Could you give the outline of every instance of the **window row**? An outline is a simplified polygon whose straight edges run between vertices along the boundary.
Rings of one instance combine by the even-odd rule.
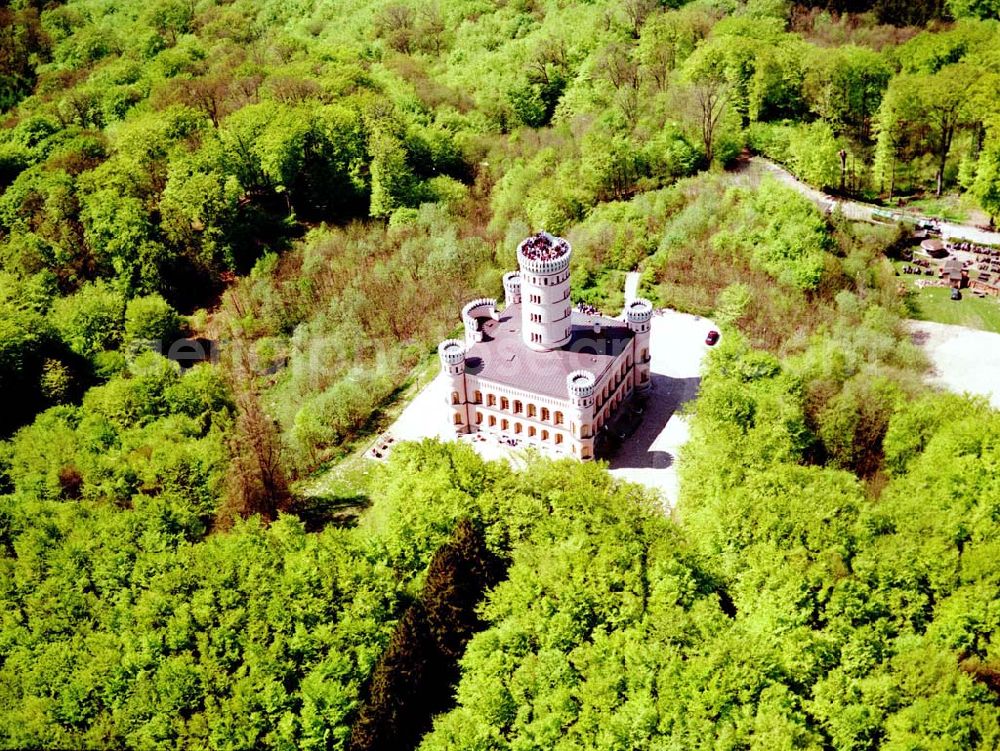
[[[542,323],[542,315],[539,313],[529,313],[529,320],[534,323]],[[564,311],[564,318],[568,318],[571,312],[569,307],[566,307]]]
[[[554,444],[559,445],[563,443],[564,437],[562,433],[545,429],[539,429],[532,425],[525,426],[521,422],[513,421],[513,435],[525,435],[529,438],[538,438],[543,442],[551,440]],[[506,418],[498,418],[494,415],[490,415],[486,418],[489,428],[499,427],[501,431],[511,431],[511,421]],[[483,412],[477,412],[476,425],[482,425],[484,418]]]
[[[534,277],[536,276],[524,276],[522,281],[532,284],[544,286],[554,286],[566,282],[569,278],[569,272],[564,272],[555,278],[548,276]]]
[[[553,411],[546,407],[538,408],[534,403],[525,403],[517,399],[512,400],[505,396],[498,397],[493,394],[486,394],[486,404],[490,407],[497,407],[501,410],[524,415],[529,418],[538,419],[544,422],[552,422],[556,425],[564,424],[564,413],[558,410]],[[482,403],[481,392],[476,391],[476,404]]]
[[[529,294],[528,299],[529,303],[541,305],[542,303],[542,296],[539,294]],[[568,288],[563,297],[557,300],[550,301],[554,304],[565,301],[571,297]],[[566,307],[566,313],[567,317],[570,313],[570,308]]]

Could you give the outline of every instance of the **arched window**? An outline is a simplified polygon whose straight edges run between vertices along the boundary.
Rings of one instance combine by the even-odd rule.
[[[490,415],[488,425],[489,423],[489,427],[495,427],[496,425],[496,417],[492,415]]]
[[[488,406],[492,407],[496,406],[496,398],[494,394],[488,394],[487,397],[487,402]]]
[[[482,412],[478,411],[476,413],[476,424],[479,425],[481,424],[483,420],[483,416]]]
[[[522,402],[519,400],[515,400],[514,403],[514,412],[517,413],[521,413],[523,408]]]
[[[563,438],[562,434],[558,433],[556,433],[554,437],[555,442],[557,445],[562,444],[563,440]]]
[[[509,409],[509,401],[507,397],[501,397],[500,406],[501,410],[508,411]]]
[[[536,408],[534,404],[529,403],[527,406],[527,416],[533,418],[535,417],[537,413]]]
[[[507,419],[502,419],[501,422],[501,430],[506,431],[509,427],[509,423]]]
[[[480,404],[482,403],[482,394],[480,390],[476,390],[474,393],[474,396],[475,402],[473,403]]]
[[[519,422],[515,422],[514,429],[514,433],[519,435],[522,431],[522,424]]]
[[[550,412],[548,408],[542,406],[541,411],[541,421],[549,421],[550,417]]]
[[[461,424],[461,417],[459,413],[455,413],[453,416],[453,421],[455,425],[457,425]]]
[[[556,411],[554,417],[555,417],[554,421],[556,425],[562,425],[564,420],[563,412],[559,411]]]
[[[549,434],[547,430],[542,430],[541,433],[541,440],[543,441],[547,441],[549,437]]]
[[[459,393],[457,392],[452,392],[451,397],[451,405],[455,405],[459,404]]]
[[[536,435],[536,428],[533,426],[529,426],[528,431],[528,436],[531,437],[535,437]]]

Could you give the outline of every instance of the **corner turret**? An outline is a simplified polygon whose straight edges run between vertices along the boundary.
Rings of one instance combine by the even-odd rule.
[[[650,374],[651,357],[650,352],[650,337],[653,308],[651,302],[643,298],[637,298],[627,304],[625,310],[625,320],[628,327],[635,335],[633,344],[634,352],[634,381],[633,386],[639,391],[646,391],[651,387]]]

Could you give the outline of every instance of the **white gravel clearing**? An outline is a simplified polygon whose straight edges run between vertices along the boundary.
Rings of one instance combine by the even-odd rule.
[[[987,397],[994,408],[1000,409],[1000,334],[982,331],[960,326],[921,321],[909,321],[908,325],[914,342],[922,348],[933,366],[933,372],[927,377],[930,383],[956,393],[968,393]]]
[[[610,463],[609,472],[617,478],[642,484],[657,491],[668,508],[676,503],[679,490],[677,463],[689,435],[688,420],[676,413],[682,405],[697,395],[703,359],[710,348],[705,343],[706,334],[717,326],[708,319],[668,310],[653,317],[651,331],[651,373],[652,387],[644,419],[636,432],[620,449]]]
[[[709,347],[704,343],[707,332],[717,327],[707,319],[671,311],[653,316],[651,330],[651,374],[652,386],[645,415],[635,434],[628,439],[610,463],[609,471],[614,477],[644,485],[658,492],[668,509],[676,503],[679,487],[677,460],[689,434],[687,420],[676,413],[682,404],[696,396],[703,359]],[[397,441],[417,441],[427,438],[438,438],[444,441],[460,440],[473,446],[480,455],[489,460],[504,459],[516,467],[524,466],[529,449],[507,447],[491,437],[480,440],[484,433],[457,437],[447,420],[445,380],[439,375],[409,403],[387,433]],[[374,446],[375,451],[385,442],[379,439]],[[554,452],[541,452],[554,457],[560,456]]]

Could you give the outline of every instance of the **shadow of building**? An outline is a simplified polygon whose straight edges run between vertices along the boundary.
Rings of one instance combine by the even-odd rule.
[[[641,422],[633,434],[627,438],[609,459],[610,469],[625,469],[640,468],[663,469],[671,466],[676,459],[668,452],[652,449],[653,443],[663,430],[667,423],[682,405],[696,397],[700,383],[700,377],[682,378],[673,378],[660,374],[652,373],[651,378],[652,386],[645,405]]]

